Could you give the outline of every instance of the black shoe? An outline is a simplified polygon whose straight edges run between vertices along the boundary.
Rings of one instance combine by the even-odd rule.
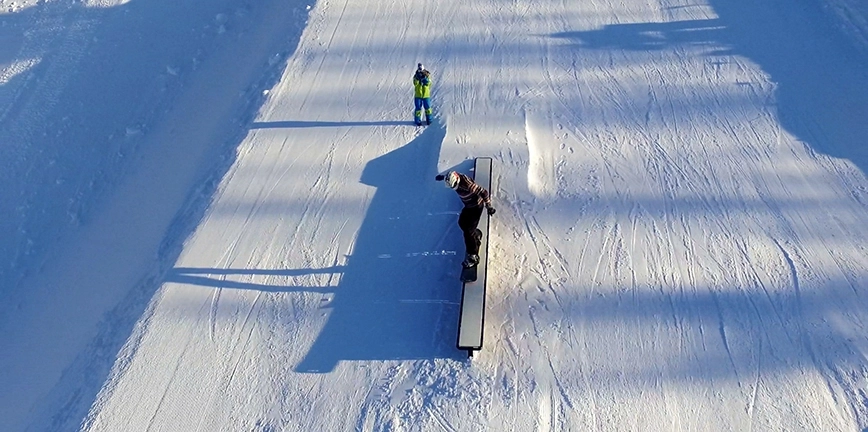
[[[426,123],[427,125],[431,125],[431,120],[430,118],[426,118]]]
[[[465,260],[461,263],[464,268],[470,268],[475,266],[478,265],[479,261],[479,256],[477,255],[467,255]]]

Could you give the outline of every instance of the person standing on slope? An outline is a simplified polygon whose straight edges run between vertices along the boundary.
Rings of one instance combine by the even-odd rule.
[[[432,110],[430,106],[430,91],[431,81],[430,72],[425,69],[422,63],[419,63],[413,78],[415,111],[414,114],[415,124],[420,127],[422,123],[422,109],[425,108],[426,124],[431,125]]]
[[[466,250],[466,258],[462,264],[466,269],[475,266],[479,263],[479,250],[483,233],[477,228],[484,207],[490,216],[495,214],[495,209],[492,205],[489,191],[476,183],[467,176],[455,171],[450,171],[444,175],[439,174],[434,178],[438,181],[444,181],[446,186],[456,191],[464,206],[459,215],[458,224],[463,233]]]

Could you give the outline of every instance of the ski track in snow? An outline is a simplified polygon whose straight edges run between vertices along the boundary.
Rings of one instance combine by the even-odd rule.
[[[412,0],[177,3],[167,10],[134,1],[0,0],[0,34],[10,41],[0,49],[0,140],[5,162],[0,281],[2,345],[9,355],[0,360],[0,430],[357,430],[361,431],[760,430],[850,431],[868,429],[868,348],[865,286],[868,281],[867,159],[860,148],[868,85],[864,72],[868,11],[855,0],[744,5],[720,0],[698,3],[595,0],[590,2]],[[463,247],[455,221],[461,204],[432,177],[449,169],[469,170],[476,155],[494,158],[492,223],[484,348],[472,361],[454,348],[461,287],[457,278]],[[418,61],[433,71],[434,124],[412,127],[411,76]],[[166,16],[164,32],[147,21]]]

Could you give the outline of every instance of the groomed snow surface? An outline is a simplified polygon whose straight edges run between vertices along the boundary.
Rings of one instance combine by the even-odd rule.
[[[0,0],[0,431],[867,431],[868,423],[868,8],[863,0],[436,0]],[[433,176],[450,168],[467,172],[476,156],[493,157],[495,215],[492,220],[484,348],[471,360],[456,347],[463,245],[456,221],[461,202]],[[434,124],[419,129],[412,125],[412,72],[421,61],[433,72]]]

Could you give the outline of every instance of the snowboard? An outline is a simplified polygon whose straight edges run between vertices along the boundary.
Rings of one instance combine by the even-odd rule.
[[[472,282],[477,280],[477,269],[479,264],[478,263],[472,267],[466,268],[462,265],[462,269],[461,280],[465,282]],[[477,248],[481,245],[481,241],[483,234],[481,230],[477,228],[474,233],[474,238]]]
[[[474,265],[473,267],[466,268],[462,266],[461,279],[464,282],[473,282],[477,280],[478,272],[477,273],[478,265]]]

